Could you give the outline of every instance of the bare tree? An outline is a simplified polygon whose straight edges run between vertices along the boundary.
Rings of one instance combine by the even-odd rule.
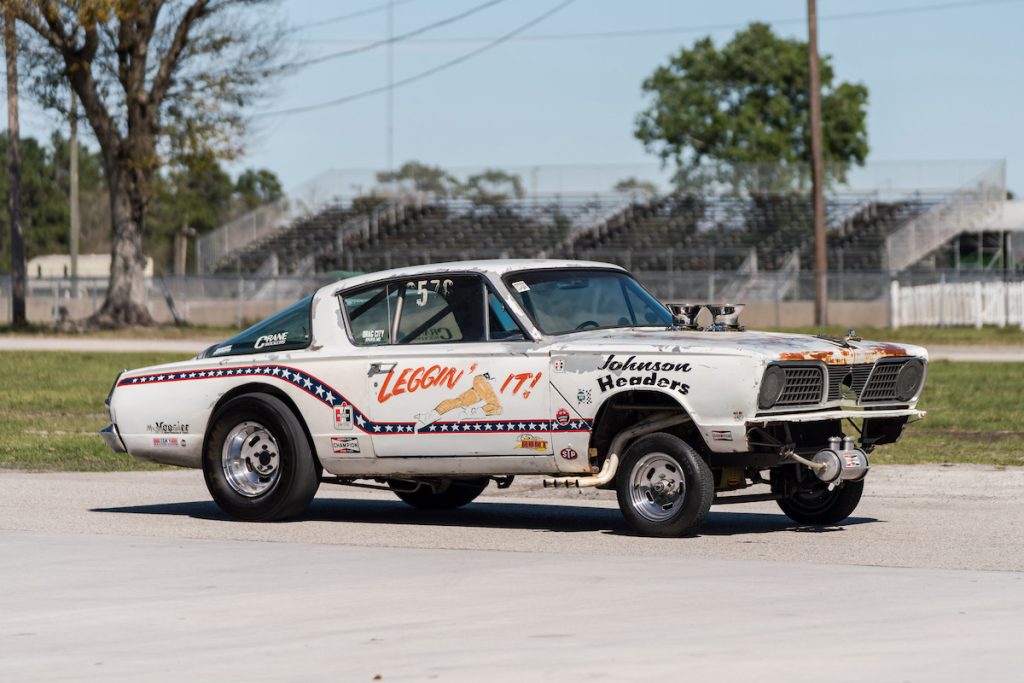
[[[17,35],[15,21],[11,14],[4,13],[4,35],[6,66],[8,125],[9,186],[8,191],[8,202],[11,236],[11,270],[12,324],[16,327],[27,326],[26,303],[26,261],[23,236],[21,196],[21,167],[17,64],[18,52]]]
[[[0,0],[5,9],[32,29],[34,40],[25,48],[31,55],[25,60],[36,96],[47,106],[66,114],[68,86],[74,91],[100,148],[110,197],[112,266],[106,300],[91,322],[102,328],[153,322],[146,306],[143,245],[146,214],[154,172],[169,158],[212,153],[225,158],[239,153],[246,123],[243,110],[262,94],[270,76],[281,72],[280,31],[263,11],[274,0]]]

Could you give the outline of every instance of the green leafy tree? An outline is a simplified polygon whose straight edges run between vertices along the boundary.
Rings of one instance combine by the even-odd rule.
[[[519,175],[496,169],[486,169],[482,172],[470,176],[461,190],[461,194],[479,205],[499,206],[511,198],[522,198],[525,194],[522,181]]]
[[[719,49],[708,36],[683,49],[644,81],[643,89],[652,102],[636,119],[635,136],[651,151],[676,165],[680,185],[708,179],[708,161],[725,174],[712,176],[714,180],[726,179],[749,189],[773,189],[809,178],[810,142],[807,44],[801,40],[779,38],[766,23],[752,23]],[[830,178],[841,178],[850,164],[862,164],[868,153],[866,122],[867,88],[861,84],[836,82],[831,56],[821,55],[821,71],[824,154]]]
[[[64,114],[69,102],[68,89],[73,90],[100,149],[110,204],[112,264],[106,300],[90,322],[102,327],[152,323],[146,304],[144,240],[147,216],[154,193],[154,179],[162,163],[177,156],[212,154],[226,157],[235,156],[244,137],[246,108],[265,92],[271,76],[280,72],[283,54],[279,44],[281,33],[265,10],[271,0],[0,0],[2,9],[27,28],[24,60],[35,95],[43,104]]]
[[[283,189],[280,179],[271,171],[267,169],[246,169],[239,176],[235,183],[234,191],[242,209],[250,211],[264,205],[278,200],[283,197]]]
[[[24,233],[27,259],[52,253],[67,253],[69,236],[69,144],[67,139],[54,132],[47,146],[33,137],[22,138],[22,180]],[[93,203],[104,182],[97,154],[80,146],[79,165],[82,206]],[[10,266],[8,212],[0,212],[0,268],[5,272]],[[0,169],[0,193],[7,194],[8,169],[5,163]],[[0,157],[6,156],[7,132],[0,134]],[[88,232],[88,220],[83,220],[83,235]],[[95,211],[83,211],[84,217],[94,215]],[[92,244],[83,239],[83,246]]]
[[[427,193],[439,198],[446,198],[456,193],[460,187],[458,181],[442,168],[421,163],[417,161],[407,161],[396,171],[376,173],[376,178],[379,184],[397,184],[404,189]]]
[[[655,197],[658,193],[658,188],[652,181],[640,180],[635,177],[629,177],[619,181],[614,185],[613,190],[620,193],[628,193],[644,195],[648,197]]]

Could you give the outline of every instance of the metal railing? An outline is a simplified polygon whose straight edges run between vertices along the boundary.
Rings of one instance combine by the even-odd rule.
[[[935,205],[931,209],[910,221],[887,238],[885,249],[887,268],[895,273],[909,267],[959,234],[973,228],[1006,200],[1006,177],[1005,162],[1000,161],[993,164],[970,183],[961,188],[946,201]]]

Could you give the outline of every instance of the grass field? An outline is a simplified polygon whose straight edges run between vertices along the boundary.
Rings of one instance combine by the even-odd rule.
[[[857,332],[864,339],[925,345],[943,345],[1024,346],[1024,331],[1017,327],[1002,328],[991,326],[980,329],[968,328],[907,327],[898,329],[867,327],[858,327]],[[45,325],[33,325],[26,329],[16,330],[9,325],[0,325],[0,335],[25,335],[69,337],[84,336],[92,338],[185,339],[223,340],[236,334],[241,329],[231,326],[179,326],[169,325],[89,332],[80,334],[54,331],[52,327]],[[824,334],[841,337],[847,333],[848,328],[835,326],[827,327],[765,328],[769,330],[807,334]]]
[[[50,471],[67,470],[109,471],[155,468],[126,455],[109,452],[96,433],[107,421],[102,403],[118,371],[126,367],[139,367],[183,358],[174,354],[136,354],[29,352],[0,353],[0,468]],[[898,444],[879,449],[872,458],[874,463],[983,463],[1001,466],[1024,465],[1024,363],[975,363],[938,361],[930,364],[928,384],[920,407],[930,412],[926,419],[909,427],[905,436]]]

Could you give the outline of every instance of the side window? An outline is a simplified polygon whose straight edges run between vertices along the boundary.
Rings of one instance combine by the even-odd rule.
[[[229,339],[204,351],[201,357],[212,357],[299,349],[306,348],[311,342],[311,308],[312,296],[303,299],[284,310],[262,321]]]
[[[527,337],[507,309],[503,301],[492,292],[488,292],[488,311],[490,340],[523,340]]]
[[[419,344],[484,341],[483,281],[474,276],[455,276],[447,277],[440,275],[436,277],[427,276],[423,278],[406,282],[404,286],[397,340],[398,344]]]
[[[393,284],[375,286],[342,296],[352,333],[354,343],[359,346],[374,346],[392,343],[391,332],[395,318],[398,287]]]
[[[636,288],[635,282],[623,286],[626,294],[626,301],[634,320],[632,321],[634,325],[655,325],[664,324],[664,309],[656,308],[650,297],[642,297]]]

